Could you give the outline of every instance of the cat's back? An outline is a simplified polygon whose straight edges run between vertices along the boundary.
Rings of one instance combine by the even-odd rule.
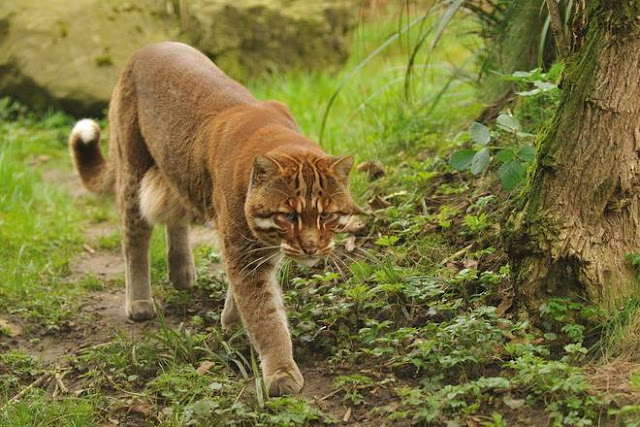
[[[135,89],[137,99],[143,108],[147,106],[156,110],[164,108],[175,113],[182,108],[197,116],[201,112],[207,116],[227,109],[237,105],[254,103],[255,99],[247,89],[228,76],[201,52],[185,44],[177,42],[161,42],[144,47],[133,55],[128,66]]]

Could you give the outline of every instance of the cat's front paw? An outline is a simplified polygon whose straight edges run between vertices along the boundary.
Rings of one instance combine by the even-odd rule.
[[[242,326],[242,323],[239,317],[224,316],[224,312],[221,318],[221,325],[224,331],[228,333],[229,333],[233,332],[236,327],[241,326]]]
[[[285,369],[279,369],[272,373],[266,374],[264,379],[265,383],[268,388],[269,396],[273,397],[285,395],[291,395],[298,394],[304,386],[304,379],[298,367],[294,363],[292,367]]]
[[[126,313],[128,318],[134,321],[144,321],[153,319],[156,315],[155,305],[152,298],[148,300],[139,300],[127,301],[126,306]]]
[[[237,326],[241,326],[242,324],[240,316],[236,308],[232,303],[231,305],[225,304],[221,317],[221,325],[224,331],[230,334]]]

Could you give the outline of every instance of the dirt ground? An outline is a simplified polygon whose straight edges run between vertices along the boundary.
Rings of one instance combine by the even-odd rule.
[[[111,222],[82,224],[85,243],[82,251],[76,254],[70,263],[71,273],[67,280],[72,284],[87,276],[92,276],[102,283],[111,284],[104,290],[94,290],[86,292],[75,316],[59,326],[59,330],[52,334],[26,333],[20,325],[6,322],[1,325],[13,332],[7,345],[40,359],[48,369],[53,368],[60,379],[56,385],[51,379],[50,387],[55,395],[64,389],[64,393],[81,393],[84,381],[77,381],[73,378],[62,379],[71,371],[67,357],[77,355],[90,348],[99,348],[108,344],[119,334],[134,340],[159,329],[159,323],[154,320],[140,323],[129,320],[124,311],[125,292],[124,287],[124,261],[121,252],[102,249],[96,244],[100,238],[111,236],[118,231],[118,225]],[[367,411],[344,405],[332,386],[332,376],[327,374],[322,362],[307,361],[299,366],[306,380],[302,395],[313,401],[325,412],[346,423],[354,425],[369,425]],[[54,169],[44,173],[44,179],[58,183],[66,188],[74,198],[89,197],[88,192],[73,173]],[[190,236],[192,247],[211,244],[215,239],[214,231],[210,227],[195,225],[191,230]],[[178,310],[165,310],[164,315],[168,325],[176,329],[192,315]],[[214,272],[222,270],[220,264],[212,264],[208,270]],[[165,303],[156,295],[156,302],[161,308]]]

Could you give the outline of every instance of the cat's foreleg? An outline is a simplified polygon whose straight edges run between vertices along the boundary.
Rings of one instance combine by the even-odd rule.
[[[222,312],[221,321],[222,326],[224,330],[228,332],[232,331],[234,327],[241,323],[241,319],[236,304],[234,300],[232,291],[230,286],[227,291],[224,307]]]
[[[261,359],[261,366],[264,380],[271,396],[297,393],[302,389],[304,381],[301,373],[293,358],[292,344],[280,288],[274,274],[274,267],[270,264],[269,267],[257,269],[250,274],[244,274],[237,269],[231,268],[227,269],[231,284],[233,300],[248,334]]]

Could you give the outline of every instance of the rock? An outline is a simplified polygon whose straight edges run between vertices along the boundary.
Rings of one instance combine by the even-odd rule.
[[[11,97],[35,109],[61,109],[76,115],[102,115],[120,71],[133,51],[141,46],[170,38],[175,24],[173,18],[163,18],[158,14],[149,13],[149,9],[157,8],[157,3],[153,0],[130,2],[123,1],[77,0],[70,2],[66,0],[22,0],[18,2],[0,2],[0,94]]]
[[[258,74],[296,67],[321,69],[344,60],[348,53],[348,31],[352,27],[357,6],[353,0],[142,0],[134,1],[114,0],[22,0],[18,1],[0,1],[0,96],[9,96],[34,109],[61,109],[77,116],[102,116],[120,71],[132,53],[144,45],[163,40],[180,40],[192,44],[210,57],[231,76],[241,79]]]
[[[348,55],[348,33],[354,23],[354,12],[358,4],[352,0],[190,0],[191,26],[186,30],[191,42],[215,61],[228,74],[240,79],[265,72],[275,72],[290,68],[301,68],[322,69],[345,60]]]

